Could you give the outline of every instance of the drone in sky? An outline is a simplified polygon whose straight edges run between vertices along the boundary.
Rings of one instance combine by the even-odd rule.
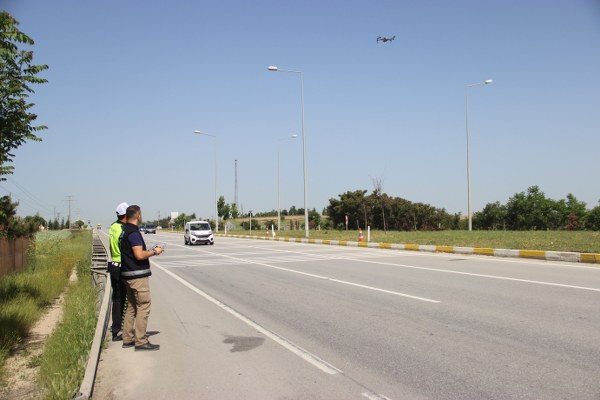
[[[393,41],[395,39],[395,35],[391,37],[383,37],[381,36],[377,37],[377,42],[379,43],[380,41],[384,43]]]

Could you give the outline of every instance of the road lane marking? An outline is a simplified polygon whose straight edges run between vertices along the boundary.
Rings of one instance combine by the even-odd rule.
[[[347,285],[361,288],[374,291],[398,296],[412,299],[436,304],[441,302],[440,301],[408,294],[370,286],[348,281],[341,280],[325,276],[305,272],[276,266],[251,260],[234,257],[228,255],[216,253],[209,251],[203,251],[206,253],[214,255],[218,255],[225,258],[243,263],[257,265],[261,266],[286,272],[293,273],[314,278]]]
[[[421,270],[454,274],[468,276],[525,283],[581,290],[600,292],[600,289],[587,287],[549,282],[506,277],[493,275],[481,274],[458,271],[440,269],[434,268],[413,266],[413,265],[391,263],[380,261],[375,261],[346,257],[331,257],[324,255],[319,255],[326,259],[341,259],[350,261],[407,268]],[[206,251],[204,252],[218,256],[236,260],[247,263],[273,268],[326,280],[353,285],[360,285],[349,282],[339,281],[326,277],[289,269],[282,268],[267,264],[244,259],[239,259],[227,255]],[[402,293],[386,291],[382,289],[361,286],[364,288],[402,296]],[[532,261],[518,260],[510,260],[496,259],[491,261],[526,262],[530,263]],[[295,251],[281,250],[277,251],[295,253]],[[430,299],[425,299],[431,302],[440,302]],[[415,298],[414,296],[407,295],[404,297]],[[435,256],[435,254],[422,254],[424,255]],[[449,255],[438,255],[447,257]],[[568,264],[563,266],[571,267]],[[576,267],[579,268],[586,268],[584,267]]]
[[[365,392],[361,395],[369,400],[391,400],[391,399],[383,395],[377,394],[375,393]]]
[[[332,375],[344,373],[341,370],[332,365],[315,355],[297,345],[278,334],[267,329],[238,312],[231,307],[223,303],[190,283],[182,278],[153,261],[155,266],[179,282],[204,298],[258,331],[306,361],[315,366],[325,373]]]
[[[386,265],[398,267],[438,272],[485,278],[518,282],[535,284],[549,286],[559,287],[582,290],[600,292],[600,288],[593,288],[573,285],[561,284],[557,283],[523,279],[506,277],[501,276],[481,274],[441,269],[424,267],[420,267],[403,264],[388,263],[384,262],[363,260],[359,259],[346,258],[346,260],[351,261],[382,265]]]

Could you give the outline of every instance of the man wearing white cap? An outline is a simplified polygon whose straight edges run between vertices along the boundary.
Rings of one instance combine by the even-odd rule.
[[[121,253],[119,245],[119,238],[122,232],[124,224],[126,220],[126,210],[129,205],[124,202],[118,205],[116,209],[117,221],[112,224],[109,231],[111,260],[108,264],[108,271],[110,275],[112,290],[112,325],[111,329],[113,342],[122,340],[122,330],[123,312],[126,306],[126,289],[124,283],[120,277],[121,257]]]

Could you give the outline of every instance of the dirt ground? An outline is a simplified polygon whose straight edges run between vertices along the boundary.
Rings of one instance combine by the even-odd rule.
[[[17,346],[14,352],[6,361],[5,366],[6,380],[0,388],[0,399],[16,399],[31,400],[43,398],[43,393],[41,388],[38,383],[39,360],[43,351],[46,340],[51,334],[62,318],[64,307],[65,292],[62,293],[48,309],[45,315],[37,322],[23,342]],[[77,277],[75,268],[70,277],[70,283],[75,282]]]

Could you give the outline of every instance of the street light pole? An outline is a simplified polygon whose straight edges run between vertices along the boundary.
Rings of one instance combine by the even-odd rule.
[[[275,66],[269,66],[268,71],[279,72],[296,73],[300,75],[301,87],[301,124],[303,147],[303,168],[304,190],[304,212],[305,216],[304,220],[305,224],[305,237],[309,239],[308,205],[307,182],[307,173],[306,150],[306,138],[304,126],[304,104],[303,73],[302,71],[286,70],[282,70]]]
[[[198,130],[195,130],[194,133],[202,135],[210,136],[214,138],[214,164],[215,162],[214,169],[214,185],[215,207],[215,231],[218,232],[219,230],[218,202],[217,197],[217,137],[214,135],[202,132]]]
[[[472,207],[471,188],[470,165],[470,138],[469,134],[468,99],[468,89],[474,86],[491,84],[494,81],[490,79],[483,82],[471,84],[465,86],[465,108],[466,124],[467,164],[467,173],[468,195],[468,230],[472,232]]]
[[[280,193],[280,142],[284,140],[293,139],[297,137],[299,135],[295,134],[290,135],[292,136],[281,138],[278,140],[277,151],[277,186],[278,208],[278,226],[277,230],[280,231],[281,221],[281,216]]]

